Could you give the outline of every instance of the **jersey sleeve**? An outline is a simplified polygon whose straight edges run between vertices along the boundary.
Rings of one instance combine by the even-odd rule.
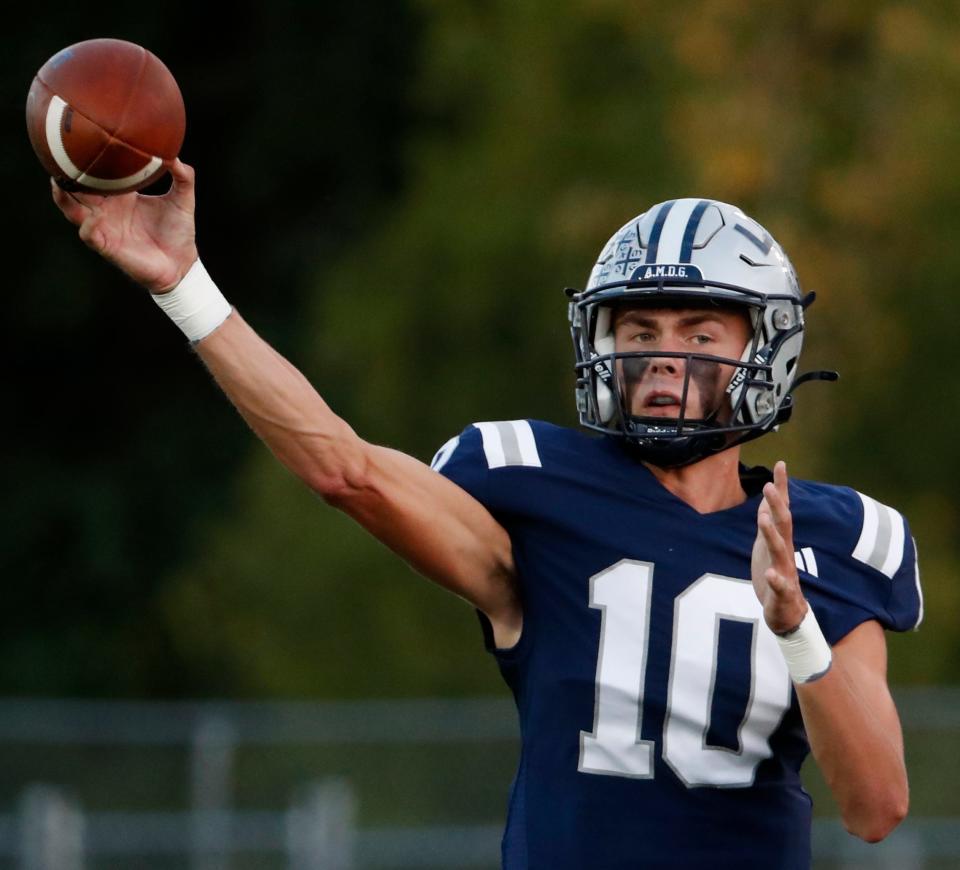
[[[915,540],[912,536],[906,519],[901,517],[904,527],[904,555],[898,568],[891,579],[890,589],[885,609],[887,620],[884,624],[889,629],[899,631],[918,630],[923,618],[923,599],[920,578],[920,572]]]
[[[533,428],[528,420],[481,422],[472,424],[442,446],[431,461],[431,467],[467,491],[502,521],[504,516],[515,513],[521,509],[523,487],[518,484],[531,482],[528,477],[518,481],[514,474],[522,469],[541,468],[540,454]]]
[[[534,426],[526,420],[473,423],[438,449],[430,464],[433,469],[455,483],[483,504],[508,532],[514,544],[523,537],[523,518],[530,513],[527,498],[538,489],[529,472],[534,469],[542,469]],[[477,609],[486,650],[494,655],[508,684],[514,689],[517,664],[529,647],[532,634],[527,616],[521,638],[516,645],[508,649],[496,648],[492,627],[486,615]]]
[[[430,463],[431,468],[451,480],[483,504],[489,508],[487,467],[483,455],[480,434],[473,425],[469,425],[459,434],[449,439],[436,453]]]
[[[923,616],[923,603],[916,547],[907,520],[896,510],[854,490],[837,488],[828,494],[819,493],[819,513],[824,519],[817,531],[795,541],[797,565],[809,598],[829,642],[833,645],[859,624],[869,619],[877,620],[886,630],[905,631],[918,628]]]

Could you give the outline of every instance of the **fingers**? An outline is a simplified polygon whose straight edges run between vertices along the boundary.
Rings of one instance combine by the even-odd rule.
[[[72,223],[79,225],[92,213],[96,212],[103,204],[106,198],[101,195],[82,192],[64,190],[52,177],[50,180],[52,196],[55,203]]]
[[[63,190],[52,177],[51,184],[52,197],[55,203],[70,222],[79,228],[79,236],[84,243],[95,250],[102,251],[105,245],[105,238],[100,227],[100,220],[101,216],[99,206],[103,199],[101,196],[75,193]]]
[[[774,484],[785,503],[788,507],[790,502],[789,495],[788,476],[787,471],[786,464],[782,459],[774,465]]]
[[[100,253],[104,252],[106,248],[106,237],[101,226],[101,220],[99,215],[88,212],[88,216],[79,227],[79,238],[89,247]]]
[[[169,169],[173,177],[175,182],[186,183],[192,184],[195,179],[195,170],[189,165],[184,163],[178,156],[169,165]]]
[[[169,166],[169,170],[172,177],[172,186],[167,196],[176,201],[179,206],[192,213],[195,205],[195,170],[190,166],[184,163],[177,157]]]
[[[758,536],[755,553],[765,548],[768,561],[764,567],[764,559],[754,559],[754,571],[762,570],[762,585],[756,588],[762,589],[764,584],[769,595],[765,597],[759,592],[768,626],[775,631],[786,631],[796,626],[802,618],[806,607],[796,567],[792,530],[792,516],[789,505],[788,477],[785,463],[781,461],[774,466],[774,481],[765,485],[757,516]],[[755,573],[753,582],[759,582]]]
[[[765,484],[763,491],[763,501],[767,503],[775,521],[784,536],[792,540],[792,516],[789,506],[788,484],[785,464],[781,461],[776,464],[774,471],[774,482]]]
[[[758,530],[766,545],[773,565],[781,575],[791,575],[795,570],[795,562],[793,550],[792,517],[788,503],[784,496],[787,483],[785,466],[781,461],[775,468],[775,482],[765,484],[757,516]]]
[[[52,196],[53,200],[70,222],[78,226],[84,221],[90,210],[76,195],[71,195],[60,187],[53,178],[50,178]]]
[[[765,571],[764,578],[770,591],[771,590],[779,597],[786,597],[792,590],[791,583],[779,572],[773,568],[769,568]]]
[[[763,571],[763,578],[768,588],[780,599],[785,599],[794,594],[798,586],[798,580],[795,576],[795,571],[792,551],[779,532],[769,514],[764,514],[758,517],[758,528],[769,553],[771,564]]]
[[[782,535],[770,513],[761,511],[758,515],[758,528],[763,538],[774,565],[781,569],[785,559],[793,565],[793,556],[792,551]]]

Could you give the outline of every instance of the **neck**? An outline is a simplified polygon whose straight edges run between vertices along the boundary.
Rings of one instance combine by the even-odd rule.
[[[701,514],[709,513],[733,507],[745,501],[747,497],[740,482],[739,471],[740,452],[737,446],[689,465],[678,468],[661,468],[644,463],[661,485]]]

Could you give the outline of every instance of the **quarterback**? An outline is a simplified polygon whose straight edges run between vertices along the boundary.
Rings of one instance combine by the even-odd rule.
[[[570,324],[576,352],[576,401],[583,432],[532,420],[477,422],[442,446],[430,467],[397,451],[367,443],[333,412],[301,374],[247,325],[205,272],[194,241],[194,172],[178,160],[165,197],[71,195],[53,185],[54,200],[85,242],[141,284],[183,331],[230,400],[278,458],[326,501],[349,514],[427,577],[471,603],[518,708],[522,746],[502,845],[506,870],[605,870],[611,868],[742,868],[796,870],[810,867],[811,801],[799,782],[800,765],[811,749],[851,833],[872,843],[885,837],[908,812],[908,788],[899,718],[887,686],[885,631],[914,629],[923,617],[915,549],[906,521],[897,511],[849,488],[789,479],[782,461],[771,471],[740,464],[739,445],[787,421],[799,382],[798,364],[808,303],[786,255],[765,229],[731,205],[706,199],[678,199],[654,206],[622,227],[605,245],[583,291],[568,291]]]

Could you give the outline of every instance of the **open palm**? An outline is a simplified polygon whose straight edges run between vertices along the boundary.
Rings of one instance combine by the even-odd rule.
[[[195,205],[193,169],[177,159],[169,166],[173,181],[171,189],[162,196],[147,196],[137,193],[106,196],[84,193],[67,193],[52,182],[54,201],[70,222],[77,226],[81,240],[154,294],[173,289],[197,258],[194,217]]]

